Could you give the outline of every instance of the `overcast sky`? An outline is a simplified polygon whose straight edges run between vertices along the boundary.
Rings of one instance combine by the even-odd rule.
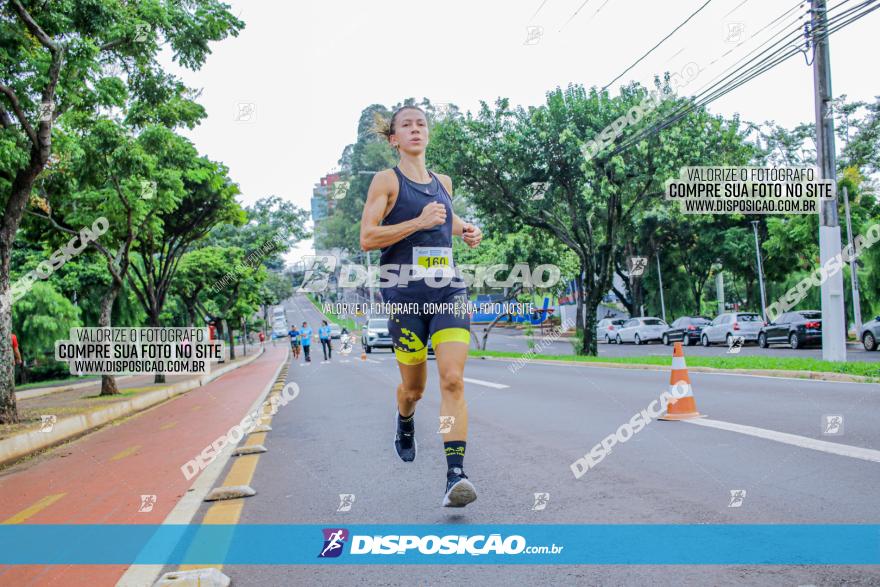
[[[295,2],[279,0],[232,0],[232,12],[247,24],[240,36],[212,45],[213,53],[198,73],[173,68],[189,86],[201,89],[208,118],[188,135],[202,153],[225,163],[243,191],[243,203],[250,204],[263,196],[278,195],[308,210],[312,188],[321,176],[335,169],[343,148],[356,140],[356,126],[362,109],[375,102],[390,106],[408,97],[455,103],[463,111],[476,111],[481,100],[491,103],[504,96],[514,105],[540,105],[546,91],[572,83],[603,87],[702,5],[704,0],[671,0],[664,2],[625,0],[568,0],[407,2],[382,0]],[[691,61],[703,70],[680,93],[691,94],[780,30],[793,29],[810,3],[795,4],[792,0],[715,0],[611,87],[633,80],[649,83],[655,73],[681,70]],[[738,112],[748,121],[774,120],[788,127],[814,119],[812,69],[797,55],[709,106],[713,112],[729,115]],[[834,95],[847,94],[850,100],[871,100],[880,93],[880,74],[874,59],[880,52],[880,9],[830,37]],[[289,262],[311,252],[312,241],[304,241],[288,258]],[[763,32],[758,31],[795,5],[800,7]],[[246,119],[241,104],[253,104],[253,115]],[[527,27],[541,27],[530,41]]]

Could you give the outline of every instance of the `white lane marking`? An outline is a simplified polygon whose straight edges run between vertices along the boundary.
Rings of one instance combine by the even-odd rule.
[[[381,361],[367,358],[366,361],[377,364],[381,363]]]
[[[735,432],[813,450],[880,463],[880,451],[876,450],[824,441],[802,436],[755,427],[710,419],[702,418],[703,419],[682,420],[687,423]]]
[[[505,384],[501,384],[478,379],[466,378],[466,377],[462,379],[466,382],[471,383],[476,385],[480,385],[492,388],[499,389],[509,388],[510,386]]]

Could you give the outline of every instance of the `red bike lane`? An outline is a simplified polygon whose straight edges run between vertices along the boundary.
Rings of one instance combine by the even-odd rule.
[[[180,468],[242,419],[261,393],[271,382],[288,353],[284,345],[275,348],[267,346],[262,357],[203,386],[69,443],[57,447],[32,460],[11,467],[0,473],[0,523],[10,524],[161,524],[198,477],[187,480]],[[1,565],[0,586],[99,587],[115,585],[129,565]]]

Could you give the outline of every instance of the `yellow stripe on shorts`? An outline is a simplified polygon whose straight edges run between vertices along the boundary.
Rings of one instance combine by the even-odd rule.
[[[462,342],[466,344],[469,344],[471,340],[470,332],[464,328],[447,328],[436,331],[431,337],[432,345],[435,349],[439,344],[447,342]]]
[[[409,352],[396,348],[394,350],[397,361],[403,364],[410,365],[414,365],[422,363],[427,360],[427,348],[425,347],[417,351]]]

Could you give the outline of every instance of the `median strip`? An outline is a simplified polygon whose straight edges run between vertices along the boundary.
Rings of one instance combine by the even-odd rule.
[[[820,380],[842,382],[874,383],[880,381],[880,363],[868,362],[850,362],[842,363],[804,358],[734,357],[694,357],[688,357],[688,368],[692,372],[721,373]],[[567,355],[536,355],[530,359],[530,363],[556,364],[629,369],[664,369],[668,367],[668,359],[664,357],[598,357]],[[469,350],[469,356],[482,359],[511,361],[521,357],[521,353],[498,351]]]

